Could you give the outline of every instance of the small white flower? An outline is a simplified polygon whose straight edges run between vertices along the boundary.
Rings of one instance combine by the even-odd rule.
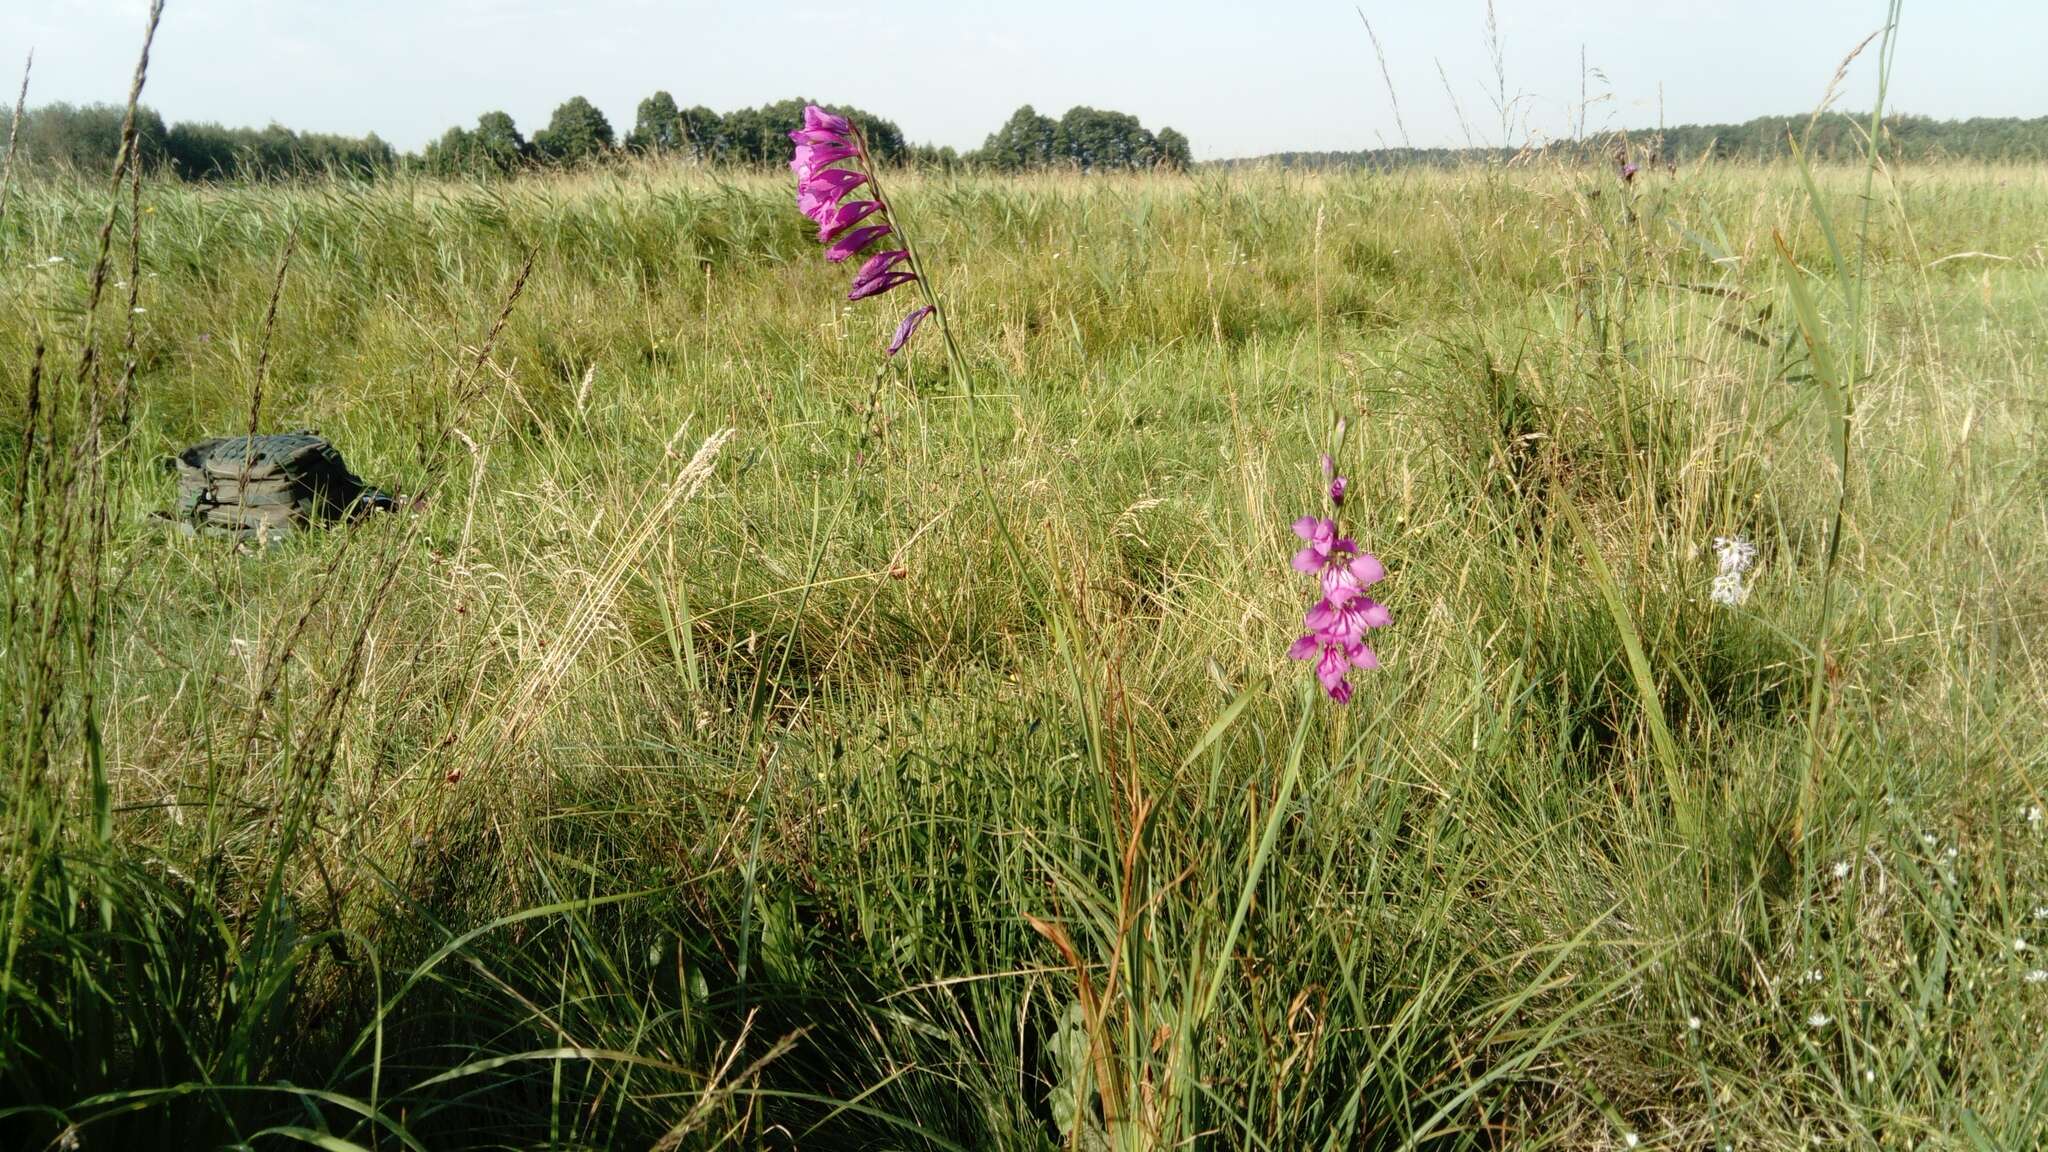
[[[140,306],[136,306],[131,309],[131,313],[137,315],[145,314],[148,310],[144,307]]]
[[[2048,905],[2041,905],[2035,907],[2032,912],[2033,919],[2038,920],[2048,920]]]
[[[1638,1135],[1632,1131],[1624,1135],[1624,1142],[1627,1148],[1633,1149],[1637,1147],[1640,1143]]]
[[[1922,833],[1920,837],[1921,841],[1925,847],[1931,850],[1937,845],[1938,841],[1937,837],[1931,833]]]
[[[1825,975],[1822,969],[1818,968],[1814,968],[1807,971],[1802,980],[1807,983],[1817,984],[1825,982]]]
[[[1834,864],[1832,871],[1834,878],[1838,880],[1845,880],[1851,873],[1852,867],[1849,861],[1843,860]]]
[[[1823,1028],[1832,1023],[1832,1018],[1822,1011],[1816,1010],[1806,1019],[1810,1028],[1817,1029]]]
[[[2027,941],[2023,938],[2015,938],[2013,945],[2013,950],[2017,953],[2023,953],[2027,951],[2029,947]]]
[[[2023,807],[2023,816],[2026,822],[2031,825],[2040,825],[2044,819],[2044,807],[2037,804]]]
[[[1731,537],[1715,537],[1714,544],[1721,573],[1739,575],[1749,572],[1757,555],[1757,548],[1743,536],[1738,535]]]
[[[45,265],[56,265],[66,263],[66,257],[59,255],[52,255],[45,260]]]
[[[1686,1022],[1688,1030],[1696,1032],[1700,1030],[1703,1022],[1700,1017],[1693,1015],[1688,1017]]]
[[[2048,983],[2048,969],[2035,968],[2025,973],[2023,978],[2026,983],[2031,984]]]
[[[1710,599],[1715,603],[1727,607],[1739,607],[1746,601],[1747,591],[1739,572],[1723,572],[1714,578],[1710,592]]]
[[[1866,1068],[1863,1073],[1863,1078],[1866,1083],[1874,1082],[1875,1078],[1875,1073],[1873,1069]]]

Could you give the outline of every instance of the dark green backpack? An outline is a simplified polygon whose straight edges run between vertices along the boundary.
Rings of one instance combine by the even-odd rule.
[[[327,440],[310,432],[212,438],[182,450],[174,459],[179,485],[177,519],[188,533],[265,539],[282,537],[306,526],[354,519],[367,512],[393,508],[392,496],[366,484],[350,471],[337,449]]]

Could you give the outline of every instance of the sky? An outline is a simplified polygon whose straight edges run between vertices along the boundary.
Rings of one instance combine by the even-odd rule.
[[[1148,128],[1176,127],[1203,159],[1292,151],[1501,142],[1503,113],[1487,36],[1487,0],[1372,0],[1362,6],[1384,53],[1399,119],[1356,5],[1319,0],[1041,0],[1027,4],[986,0],[375,0],[168,0],[143,99],[166,118],[378,136],[409,150],[489,109],[507,110],[529,135],[563,99],[585,95],[624,133],[641,98],[657,90],[722,111],[797,96],[851,104],[896,121],[911,140],[971,149],[1025,102],[1052,116],[1078,103],[1136,114]],[[1587,132],[1806,112],[1821,98],[1843,57],[1885,20],[1883,0],[1494,0],[1512,142],[1569,136],[1582,117]],[[1911,0],[1905,5],[1889,107],[1938,117],[2048,115],[2048,0]],[[29,103],[123,101],[146,13],[146,0],[0,0],[0,86],[11,92],[29,51],[36,53]],[[1866,108],[1875,93],[1875,47],[1852,66],[1840,107]]]

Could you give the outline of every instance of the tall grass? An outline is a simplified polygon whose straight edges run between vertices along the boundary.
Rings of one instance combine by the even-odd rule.
[[[0,219],[0,389],[8,522],[5,1002],[0,1007],[0,1129],[8,1146],[507,1147],[1408,1148],[2035,1147],[2044,1133],[2048,912],[2043,796],[2044,434],[2037,351],[2048,332],[2048,177],[2025,167],[1820,170],[1781,167],[1640,177],[1555,167],[1356,176],[1241,172],[1173,178],[892,178],[973,370],[991,503],[977,490],[966,400],[932,347],[878,367],[890,310],[843,309],[780,180],[638,167],[519,183],[185,187],[28,177]],[[415,511],[245,554],[163,531],[146,517],[173,499],[158,461],[188,440],[244,426],[258,400],[268,426],[320,429],[373,481],[430,497]],[[1315,446],[1334,399],[1355,443],[1354,526],[1387,563],[1395,623],[1350,709],[1308,700],[1283,654],[1299,610],[1286,526],[1316,492]],[[104,442],[104,546],[83,551],[81,342],[133,321],[131,418]],[[1870,219],[1855,264],[1860,319],[1790,286],[1831,257],[1815,208]],[[1743,532],[1763,554],[1746,606],[1710,606],[1711,537]],[[1831,421],[1810,331],[1857,339],[1855,421]],[[134,221],[138,262],[94,301],[97,237]],[[1816,666],[1830,699],[1824,773],[1808,774]]]

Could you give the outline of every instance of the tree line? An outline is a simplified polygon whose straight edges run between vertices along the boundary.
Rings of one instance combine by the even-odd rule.
[[[1701,161],[1766,162],[1791,157],[1794,142],[1800,142],[1809,158],[1822,162],[1853,161],[1864,157],[1871,123],[1868,114],[1833,112],[1814,118],[1808,115],[1760,117],[1738,124],[1694,124],[1651,130],[1606,133],[1586,140],[1562,140],[1525,148],[1384,148],[1358,151],[1288,152],[1224,162],[1228,164],[1267,164],[1303,168],[1393,168],[1417,166],[1451,167],[1473,162],[1503,162],[1519,156],[1553,157],[1577,162],[1613,159],[1645,165],[1696,163]],[[2048,160],[2048,118],[1980,117],[1952,121],[1911,114],[1883,117],[1881,146],[1891,159],[1913,162],[1962,161],[2022,162]]]
[[[786,133],[800,123],[808,99],[793,99],[720,113],[701,105],[682,108],[669,92],[658,91],[638,103],[632,128],[621,135],[598,107],[581,96],[565,100],[529,138],[506,111],[486,111],[472,126],[454,125],[417,154],[402,153],[373,134],[363,137],[297,132],[276,124],[261,129],[183,122],[169,125],[147,106],[137,110],[138,152],[146,169],[189,180],[288,179],[331,174],[366,179],[402,172],[461,177],[495,176],[600,163],[623,156],[652,156],[703,164],[768,168],[787,162],[790,146]],[[955,148],[909,143],[897,123],[851,106],[835,105],[832,110],[857,120],[876,159],[889,164],[944,168],[971,167],[1010,171],[1051,168],[1097,171],[1183,169],[1193,164],[1188,138],[1168,127],[1152,133],[1130,114],[1076,106],[1056,121],[1025,105],[979,149],[960,154]],[[115,162],[125,110],[118,106],[55,104],[29,109],[20,128],[19,155],[29,164],[104,172]]]

